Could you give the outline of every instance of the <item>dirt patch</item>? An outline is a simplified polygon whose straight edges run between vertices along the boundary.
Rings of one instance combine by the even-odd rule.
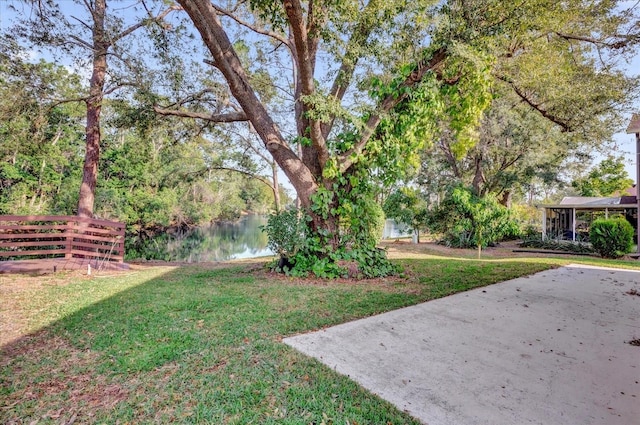
[[[386,287],[391,288],[393,284],[405,280],[405,279],[396,276],[381,278],[354,278],[346,277],[330,279],[319,278],[312,275],[305,277],[297,277],[287,276],[286,274],[270,270],[265,268],[256,270],[251,274],[259,280],[262,278],[265,282],[277,282],[285,285],[296,286],[323,286],[350,285],[348,286],[360,285],[374,287],[378,289],[382,289]]]

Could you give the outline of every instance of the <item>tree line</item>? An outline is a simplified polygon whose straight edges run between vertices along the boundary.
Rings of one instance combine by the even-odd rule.
[[[124,221],[131,231],[151,233],[169,227],[192,227],[220,220],[235,220],[246,211],[266,213],[274,209],[274,198],[267,167],[249,153],[228,148],[228,136],[193,128],[182,120],[162,120],[145,127],[136,122],[139,111],[123,99],[104,99],[102,108],[100,156],[95,194],[95,216]],[[64,67],[43,60],[33,63],[27,61],[24,49],[3,39],[0,57],[0,172],[0,214],[58,214],[73,215],[77,214],[86,145],[85,137],[86,109],[82,103],[70,101],[81,97],[85,91],[80,76]],[[280,186],[280,194],[286,202],[289,194]]]

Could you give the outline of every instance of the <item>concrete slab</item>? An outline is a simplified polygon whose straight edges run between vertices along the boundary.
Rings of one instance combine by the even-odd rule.
[[[284,342],[356,381],[369,390],[429,425],[605,424],[612,425],[640,424],[640,347],[629,343],[640,338],[640,295],[640,272],[571,265],[455,295],[308,334],[286,338]]]

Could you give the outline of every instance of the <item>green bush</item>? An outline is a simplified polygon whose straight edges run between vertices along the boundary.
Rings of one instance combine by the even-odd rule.
[[[632,251],[634,230],[631,224],[624,217],[617,217],[612,219],[598,219],[593,222],[589,234],[590,240],[595,250],[604,258],[619,258]]]
[[[373,199],[369,201],[367,206],[368,212],[367,217],[371,218],[370,225],[367,230],[368,236],[373,246],[382,240],[386,219],[385,214],[382,207],[377,203]]]
[[[273,263],[273,268],[290,276],[305,277],[311,274],[321,278],[348,277],[349,271],[344,264],[357,263],[357,275],[363,277],[380,277],[399,273],[399,267],[386,260],[386,251],[375,248],[375,243],[380,240],[384,223],[384,215],[381,208],[373,202],[360,204],[361,220],[344,221],[340,229],[346,233],[340,238],[343,242],[340,249],[329,252],[318,235],[311,235],[308,231],[306,215],[296,210],[290,210],[270,215],[266,225],[261,228],[269,237],[268,247],[281,257]],[[355,232],[359,237],[352,237]]]
[[[300,250],[305,246],[306,233],[306,224],[304,220],[304,216],[295,209],[291,209],[271,214],[268,219],[267,224],[261,228],[268,235],[268,247],[282,258],[292,258]]]
[[[390,194],[384,202],[383,208],[387,218],[392,219],[411,228],[412,231],[419,236],[419,231],[425,227],[428,215],[428,204],[420,194],[418,190],[412,188],[404,187]]]
[[[480,247],[484,248],[501,240],[507,235],[512,238],[519,234],[519,228],[508,209],[501,205],[491,196],[478,197],[470,189],[462,187],[455,187],[448,193],[440,204],[428,213],[428,227],[434,232],[442,235],[441,242],[448,246],[459,248],[471,248]]]

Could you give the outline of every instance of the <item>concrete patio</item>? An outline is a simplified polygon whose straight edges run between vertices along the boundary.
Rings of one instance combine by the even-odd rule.
[[[634,271],[571,265],[455,295],[308,334],[285,338],[286,343],[356,381],[364,387],[429,425],[605,424],[624,425],[640,423],[640,342],[640,272]]]

